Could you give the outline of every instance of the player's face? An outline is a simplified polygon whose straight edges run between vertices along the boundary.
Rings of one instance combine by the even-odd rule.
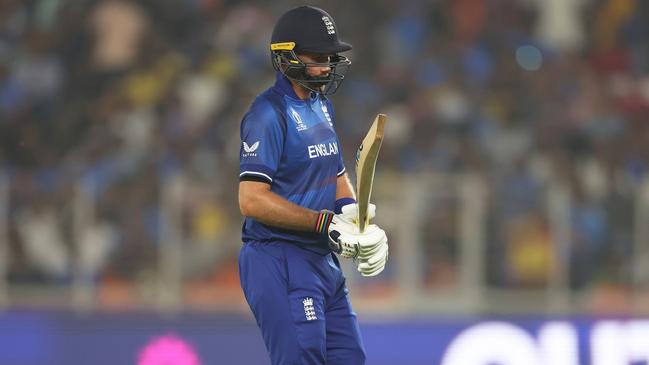
[[[297,57],[307,65],[306,71],[307,75],[315,77],[320,77],[327,76],[331,71],[331,67],[327,66],[330,61],[332,55],[328,54],[301,54]]]

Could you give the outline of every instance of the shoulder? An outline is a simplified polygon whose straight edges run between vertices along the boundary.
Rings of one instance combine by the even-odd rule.
[[[261,119],[265,120],[270,119],[281,119],[282,101],[275,97],[274,93],[268,89],[267,91],[261,94],[254,100],[244,118],[244,122],[248,119],[253,119],[257,120]]]
[[[256,98],[243,118],[241,124],[242,129],[245,128],[266,128],[270,127],[273,128],[280,127],[281,129],[285,129],[285,117],[282,112],[283,108],[281,100],[275,96],[271,90],[267,90]]]
[[[249,113],[271,113],[279,109],[281,106],[282,101],[278,98],[277,99],[271,89],[269,89],[264,92],[258,95],[252,103],[248,112]]]

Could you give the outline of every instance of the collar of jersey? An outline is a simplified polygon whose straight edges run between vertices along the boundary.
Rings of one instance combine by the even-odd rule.
[[[304,100],[298,97],[293,88],[291,83],[288,78],[280,72],[276,72],[276,87],[280,93],[287,96],[292,99],[296,101],[307,102],[307,100]],[[317,99],[317,93],[311,92],[309,101],[312,102]]]

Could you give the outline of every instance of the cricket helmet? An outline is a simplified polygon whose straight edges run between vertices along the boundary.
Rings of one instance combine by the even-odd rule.
[[[348,58],[337,54],[352,49],[352,45],[338,40],[338,30],[333,19],[328,13],[321,9],[309,6],[301,6],[289,10],[280,17],[274,27],[271,39],[271,56],[273,67],[284,74],[289,79],[296,82],[309,90],[326,95],[333,94],[344,80],[344,73],[351,64]],[[318,54],[330,56],[328,62],[322,63],[305,63],[296,56],[300,54]],[[316,77],[308,75],[306,69],[310,66],[323,66],[330,67],[330,71],[326,76]]]

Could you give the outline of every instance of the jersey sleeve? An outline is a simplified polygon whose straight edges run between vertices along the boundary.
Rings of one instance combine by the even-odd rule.
[[[268,103],[263,103],[259,102],[254,104],[250,111],[244,117],[241,124],[240,134],[242,143],[240,149],[240,181],[259,181],[271,184],[278,167],[283,150],[284,140],[285,136],[284,123],[280,114]]]

